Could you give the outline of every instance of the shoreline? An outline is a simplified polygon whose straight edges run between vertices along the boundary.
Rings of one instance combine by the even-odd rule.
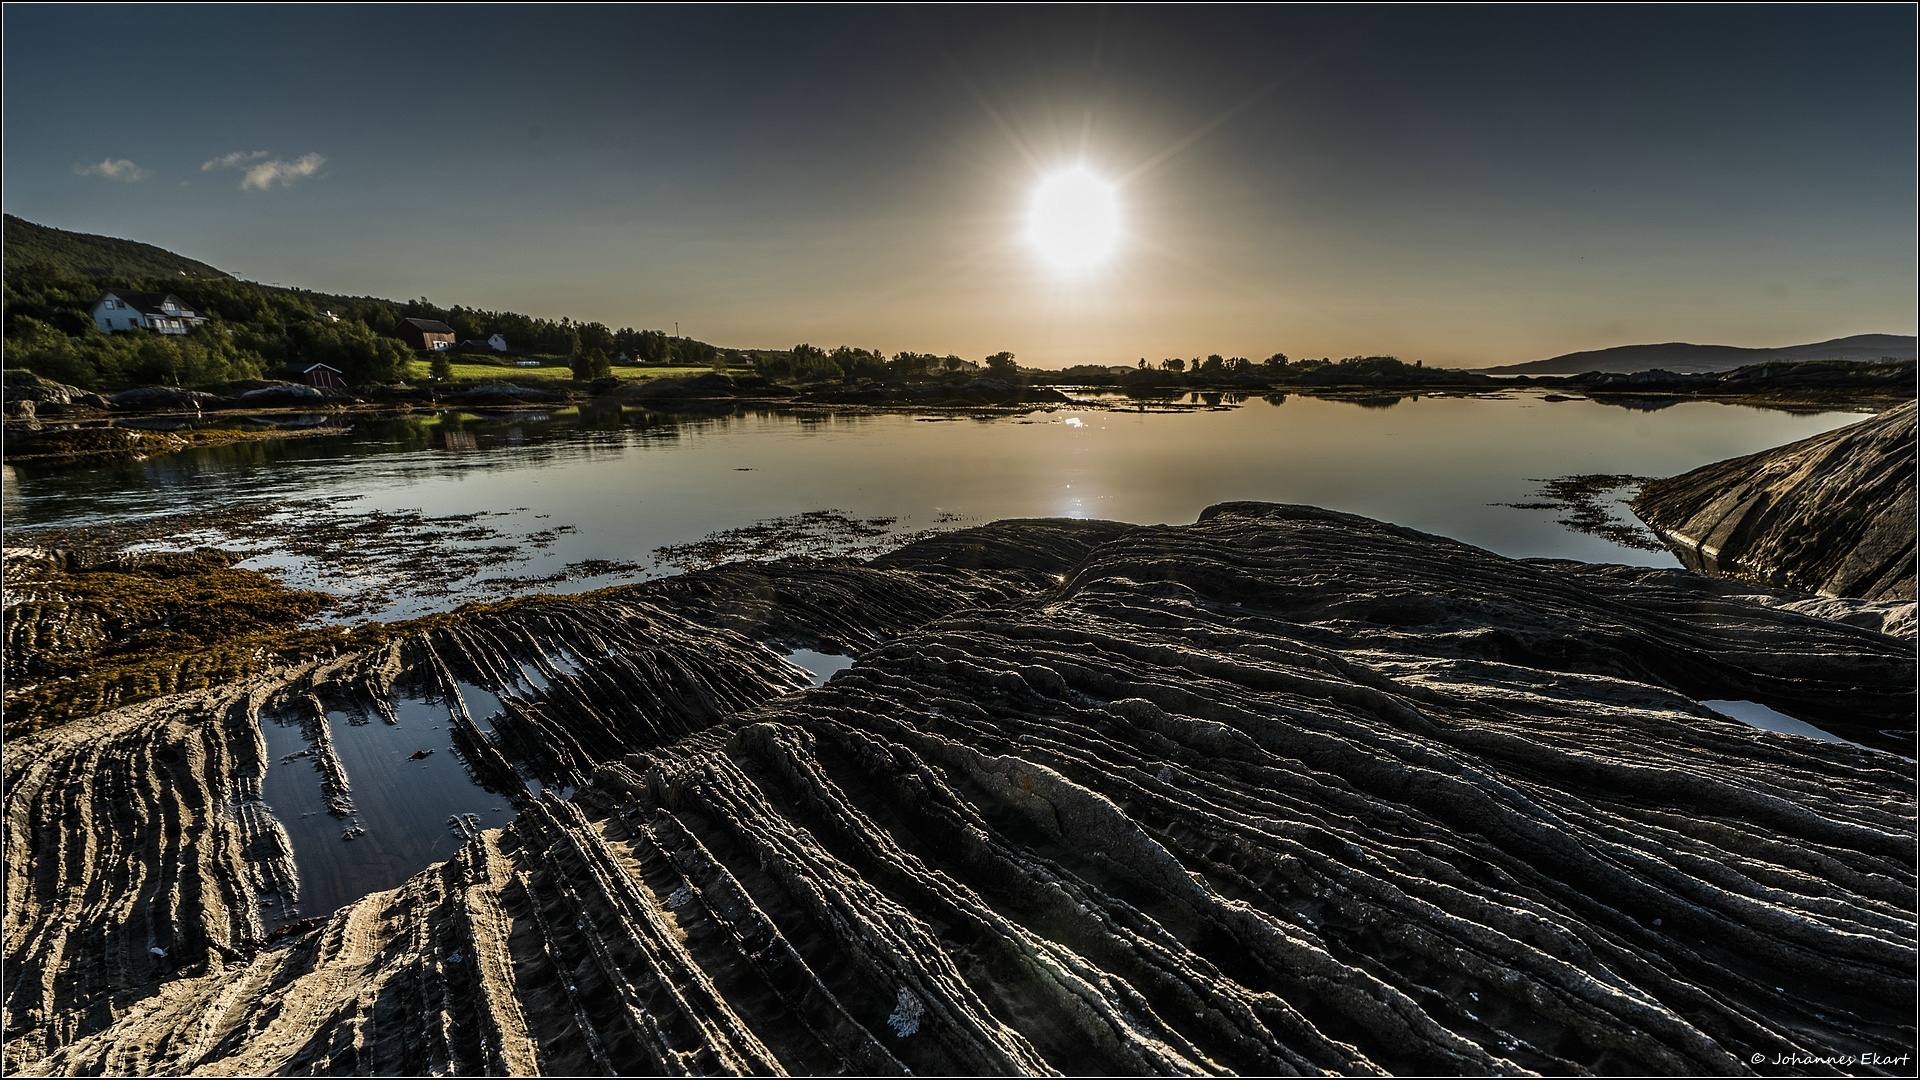
[[[1552,384],[1361,386],[1222,385],[1173,388],[1130,388],[1061,383],[1043,388],[1054,396],[1038,400],[958,400],[953,398],[848,400],[853,394],[837,389],[827,394],[756,394],[757,387],[679,394],[601,394],[533,388],[523,399],[502,392],[485,401],[461,401],[456,393],[439,399],[426,387],[421,400],[335,399],[316,406],[250,407],[241,404],[119,411],[89,410],[7,419],[4,462],[19,465],[89,464],[141,459],[192,448],[348,433],[355,417],[377,419],[419,413],[467,412],[485,416],[558,408],[623,408],[670,414],[736,408],[857,415],[932,414],[949,418],[1020,415],[1069,408],[1116,411],[1234,409],[1252,398],[1279,399],[1296,396],[1376,408],[1423,397],[1484,397],[1533,392],[1549,403],[1589,400],[1606,406],[1649,411],[1696,400],[1790,412],[1883,411],[1914,399],[1885,389],[1787,389],[1766,393],[1667,389],[1603,392]],[[120,423],[126,422],[320,416],[349,423],[255,430],[213,429],[159,431]],[[113,444],[73,442],[60,447],[61,434],[91,431],[125,431]],[[1098,394],[1099,398],[1071,397],[1068,392]],[[1022,389],[1004,387],[994,397]],[[509,390],[503,385],[475,389]]]

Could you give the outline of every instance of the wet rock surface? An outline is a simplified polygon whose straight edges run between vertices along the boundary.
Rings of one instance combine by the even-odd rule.
[[[1225,503],[1182,528],[1013,521],[931,538],[875,560],[741,564],[591,595],[453,617],[376,649],[119,710],[7,747],[6,1029],[9,1072],[488,1073],[1747,1073],[1750,1055],[1910,1052],[1914,1041],[1914,786],[1910,763],[1882,752],[1755,730],[1698,703],[1749,699],[1911,750],[1914,660],[1905,641],[1729,592],[1736,583],[1674,571],[1508,560],[1445,539],[1313,508]],[[526,772],[579,788],[570,800],[521,792],[512,825],[475,832],[456,857],[263,946],[262,899],[297,893],[282,831],[259,799],[262,712],[358,708],[376,721],[395,693],[458,682],[487,687],[504,706],[488,732],[456,715],[456,744],[471,769],[507,789]],[[848,653],[857,663],[814,689],[762,641]]]
[[[1735,574],[1773,585],[1829,596],[1886,601],[1915,600],[1915,404],[1909,403],[1862,422],[1775,449],[1708,465],[1677,477],[1647,482],[1632,504],[1635,513],[1654,528],[1687,565],[1702,572]]]

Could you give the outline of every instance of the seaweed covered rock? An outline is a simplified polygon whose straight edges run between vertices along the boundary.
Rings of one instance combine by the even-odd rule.
[[[725,567],[570,600],[539,601],[445,620],[375,650],[125,710],[8,746],[6,1063],[15,1073],[490,1074],[1747,1074],[1752,1061],[1910,1047],[1915,996],[1915,787],[1908,763],[1881,752],[1751,729],[1700,704],[1729,697],[1890,726],[1912,722],[1912,650],[1884,634],[1730,596],[1709,578],[1506,559],[1449,540],[1309,507],[1219,505],[1190,527],[1013,521],[932,539],[867,564],[806,560]],[[262,708],[378,708],[411,680],[470,683],[503,695],[496,733],[460,729],[470,766],[581,779],[573,798],[526,794],[511,825],[474,833],[456,856],[257,951],[259,896],[293,886],[260,794]],[[805,689],[759,640],[834,641],[859,658],[826,685]],[[529,663],[546,672],[538,691],[515,674]]]
[[[1733,574],[1800,591],[1836,597],[1910,601],[1915,599],[1915,465],[1916,405],[1911,402],[1859,423],[1771,450],[1712,464],[1679,476],[1647,483],[1632,503],[1633,511],[1662,537],[1689,567],[1703,572]]]

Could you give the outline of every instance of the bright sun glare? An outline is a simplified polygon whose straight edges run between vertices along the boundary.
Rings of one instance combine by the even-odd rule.
[[[1085,272],[1106,261],[1117,245],[1120,232],[1120,215],[1117,195],[1113,186],[1085,169],[1077,167],[1048,176],[1035,191],[1028,217],[1028,238],[1043,257],[1059,271]]]

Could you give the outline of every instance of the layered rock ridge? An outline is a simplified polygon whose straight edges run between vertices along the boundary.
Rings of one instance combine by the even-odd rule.
[[[1631,504],[1635,513],[1658,532],[1689,567],[1702,572],[1732,574],[1799,591],[1879,601],[1915,601],[1915,471],[1916,405],[1910,402],[1865,421],[1775,449],[1711,464],[1680,476],[1648,482]]]
[[[1442,538],[1314,508],[1226,503],[1185,528],[1017,521],[937,538],[864,565],[793,562],[738,567],[491,615],[235,688],[150,702],[8,748],[8,1066],[43,1073],[375,1074],[470,1073],[1749,1074],[1749,1058],[1913,1047],[1916,795],[1909,762],[1886,753],[1754,730],[1698,703],[1751,698],[1802,716],[1855,717],[1849,733],[1911,743],[1913,656],[1904,641],[1723,593],[1710,578],[1504,559]],[[492,755],[580,782],[573,798],[527,797],[511,826],[476,833],[457,857],[333,913],[319,928],[256,951],[246,940],[271,872],[240,822],[272,816],[257,801],[260,710],[359,696],[369,710],[405,680],[457,677],[513,696],[508,732],[466,736],[477,771]],[[757,641],[830,644],[859,658],[826,685],[805,690]],[[518,691],[510,667],[564,648],[576,672],[551,664],[546,691]],[[118,805],[112,831],[88,827]]]

